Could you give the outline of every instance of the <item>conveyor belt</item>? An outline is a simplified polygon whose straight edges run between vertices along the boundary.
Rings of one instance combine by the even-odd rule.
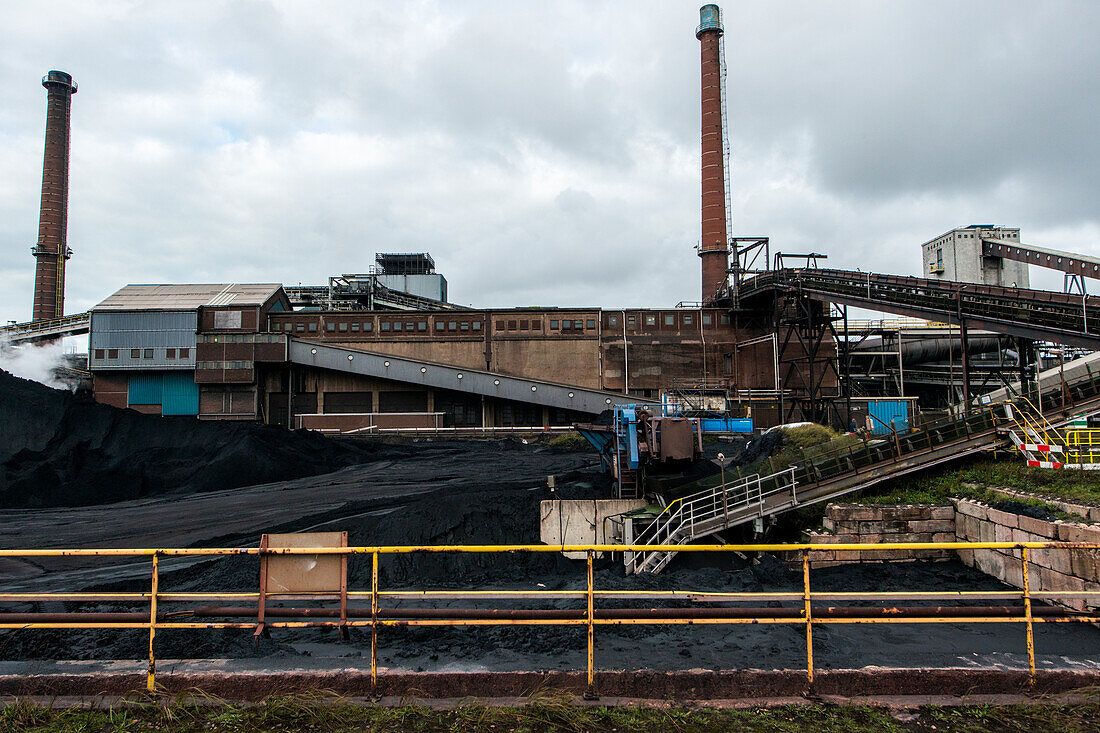
[[[958,323],[964,319],[968,327],[1032,339],[1049,341],[1093,349],[1100,349],[1100,298],[1044,291],[829,269],[782,269],[763,273],[742,283],[739,289],[740,306],[744,307],[771,295],[778,289],[795,291],[815,299],[937,321]]]

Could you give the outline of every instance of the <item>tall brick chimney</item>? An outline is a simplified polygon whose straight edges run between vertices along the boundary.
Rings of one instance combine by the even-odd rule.
[[[706,302],[713,299],[717,291],[726,285],[729,258],[726,222],[726,208],[723,103],[721,41],[723,33],[719,6],[712,4],[700,7],[700,25],[695,33],[701,44],[701,141],[702,223],[699,255],[701,259],[702,279],[702,301]]]
[[[56,318],[63,315],[64,283],[65,262],[72,254],[67,245],[67,222],[69,175],[71,97],[78,89],[70,74],[52,69],[41,81],[48,93],[39,230],[37,244],[31,249],[36,261],[32,319],[36,321]]]

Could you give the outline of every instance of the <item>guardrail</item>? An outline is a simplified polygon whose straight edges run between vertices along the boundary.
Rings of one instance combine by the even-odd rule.
[[[1035,680],[1034,624],[1041,623],[1096,623],[1100,613],[1032,605],[1035,600],[1062,598],[1098,598],[1100,591],[1032,591],[1028,556],[1032,550],[1100,550],[1100,544],[1045,542],[954,542],[946,543],[682,545],[506,545],[112,549],[0,549],[0,558],[76,557],[149,558],[151,566],[148,592],[62,592],[24,593],[0,591],[0,603],[121,602],[142,607],[131,612],[0,612],[0,629],[142,629],[148,632],[147,689],[156,692],[156,635],[158,630],[242,629],[258,633],[265,628],[371,628],[371,681],[378,683],[378,629],[413,626],[584,626],[586,630],[588,685],[594,685],[594,635],[596,626],[629,625],[789,624],[805,628],[807,680],[814,680],[813,627],[834,624],[1020,623],[1025,626],[1030,679]],[[811,585],[811,553],[817,550],[857,552],[882,549],[1019,550],[1022,558],[1022,590],[992,591],[814,592]],[[723,592],[683,590],[598,590],[594,584],[595,553],[622,552],[800,552],[803,588],[788,592]],[[584,553],[586,578],[584,590],[381,590],[380,563],[383,556],[423,553]],[[258,592],[169,592],[161,586],[160,560],[167,557],[257,556],[261,570],[270,558],[281,555],[344,556],[338,596],[313,593],[281,594]],[[382,601],[393,599],[443,600],[468,599],[573,599],[584,607],[560,609],[382,608]],[[669,600],[728,605],[690,608],[660,607],[598,608],[597,599]],[[347,587],[347,566],[353,559],[366,556],[371,560],[370,590],[352,590]],[[200,607],[166,612],[168,603],[256,601],[256,607]],[[898,600],[960,602],[996,599],[1001,605],[980,606],[960,605],[897,607]],[[326,601],[339,606],[275,607],[263,605],[269,600]],[[836,606],[819,604],[840,601],[885,604],[876,606]],[[780,603],[779,607],[737,607],[728,603]],[[355,608],[348,602],[369,600],[369,607]],[[1022,606],[1003,605],[1003,601],[1022,601]]]

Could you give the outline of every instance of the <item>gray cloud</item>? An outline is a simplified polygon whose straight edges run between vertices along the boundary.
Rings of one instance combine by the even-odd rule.
[[[431,251],[450,282],[453,299],[476,305],[667,305],[698,298],[698,81],[697,2],[503,2],[141,3],[119,2],[58,3],[46,23],[33,6],[8,2],[0,11],[0,170],[0,284],[7,294],[0,318],[25,320],[30,308],[45,104],[38,78],[51,67],[70,70],[82,87],[74,101],[68,311],[85,309],[128,281],[324,281],[329,274],[364,270],[379,250]],[[1091,30],[1100,24],[1100,6],[1083,2],[772,3],[762,1],[725,4],[735,229],[772,236],[776,250],[828,252],[832,266],[916,272],[919,243],[951,227],[981,220],[1023,227],[1025,241],[1097,253],[1100,145],[1092,128],[1100,100],[1100,61]]]

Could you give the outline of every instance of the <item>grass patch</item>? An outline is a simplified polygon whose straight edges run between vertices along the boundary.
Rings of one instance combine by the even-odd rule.
[[[547,442],[548,447],[556,450],[565,451],[576,451],[592,447],[591,444],[577,432],[569,432],[554,437]]]
[[[882,488],[861,494],[857,500],[861,503],[884,504],[942,504],[953,498],[968,498],[987,503],[991,503],[1009,498],[993,492],[991,488],[1006,488],[1032,493],[1038,496],[1096,504],[1100,504],[1100,472],[1030,468],[1017,459],[998,460],[985,458],[937,475],[921,475],[896,479],[885,483]],[[1060,512],[1038,500],[1022,500],[1023,503],[1046,507],[1055,513]],[[1065,517],[1081,519],[1074,514]]]
[[[901,721],[878,708],[818,705],[732,710],[689,709],[675,706],[662,709],[579,707],[570,704],[568,698],[549,698],[520,707],[502,708],[466,705],[442,712],[414,706],[388,708],[356,705],[313,698],[274,698],[256,706],[212,701],[200,706],[183,702],[169,704],[133,703],[111,709],[45,709],[23,701],[0,709],[0,730],[57,733],[64,731],[159,731],[164,732],[219,731],[249,733],[264,731],[336,731],[422,733],[477,731],[523,732],[574,731],[656,732],[675,731],[713,732],[734,730],[746,732],[885,733],[932,730],[965,733],[973,731],[1008,730],[1073,733],[1096,730],[1100,722],[1100,705],[969,706],[954,708],[927,707]]]
[[[812,424],[782,430],[783,436],[781,447],[769,457],[760,459],[741,468],[741,474],[748,475],[754,473],[771,473],[782,470],[793,464],[802,465],[807,461],[831,452],[841,450],[861,442],[860,438],[849,434],[843,434],[823,425]]]

